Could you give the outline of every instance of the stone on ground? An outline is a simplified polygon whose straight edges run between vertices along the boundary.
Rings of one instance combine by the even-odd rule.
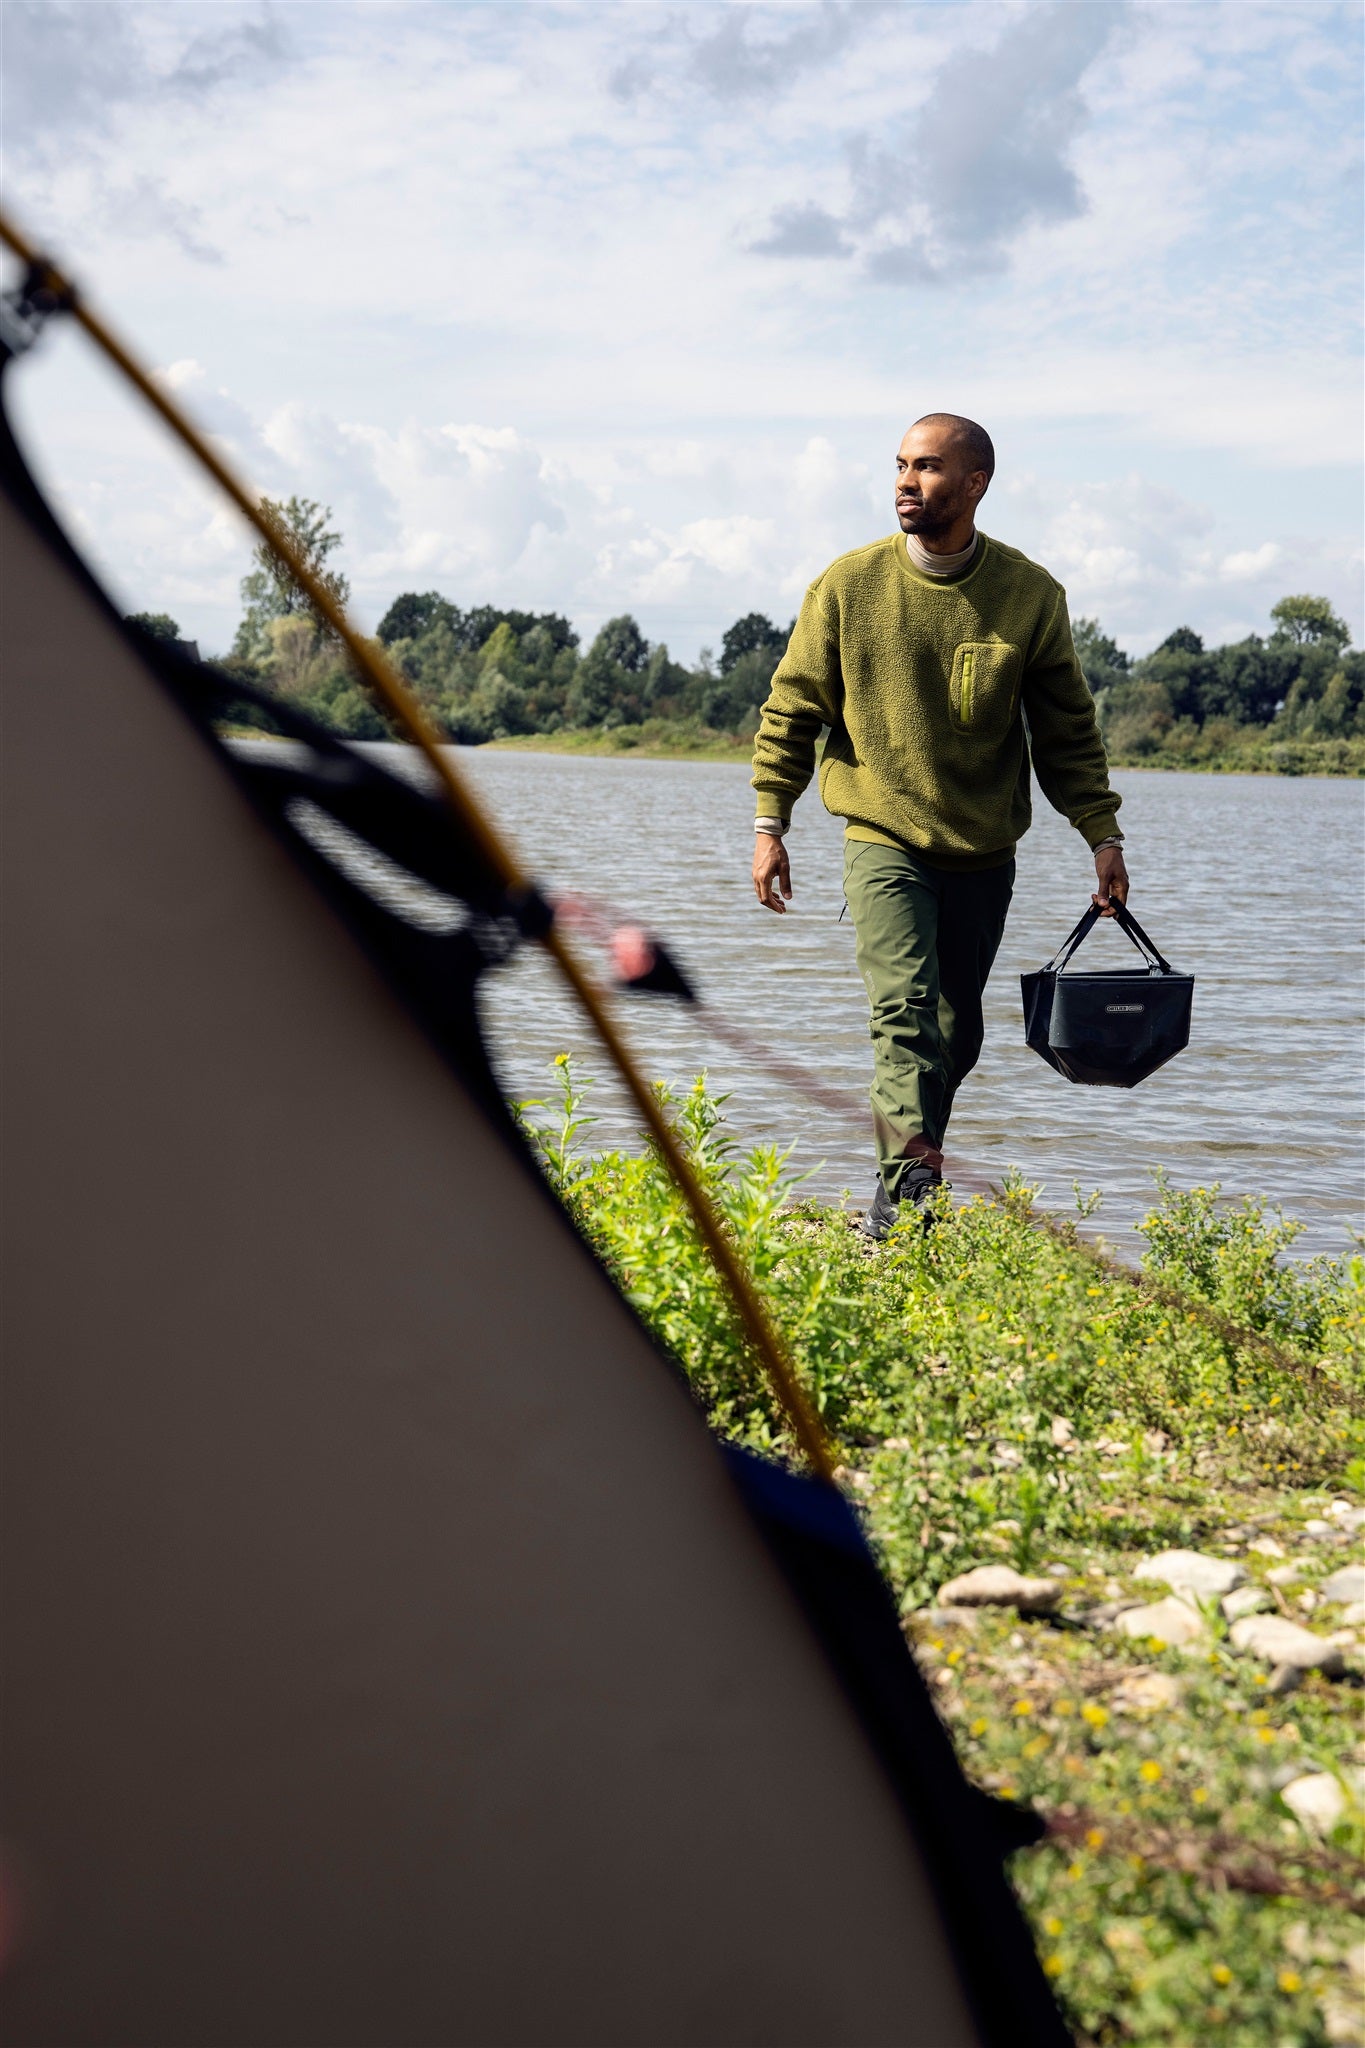
[[[1164,1600],[1149,1605],[1123,1610],[1116,1618],[1115,1626],[1122,1633],[1135,1640],[1157,1639],[1176,1648],[1203,1638],[1207,1632],[1203,1618],[1189,1602],[1173,1595]]]
[[[1250,1543],[1248,1549],[1252,1553],[1281,1560],[1285,1555],[1284,1548],[1272,1537],[1261,1537]]]
[[[978,1625],[979,1615],[977,1609],[964,1606],[942,1606],[936,1605],[925,1611],[924,1617],[931,1627],[956,1628],[975,1631]]]
[[[1321,1583],[1320,1592],[1324,1599],[1346,1605],[1354,1605],[1365,1602],[1365,1565],[1355,1564],[1341,1567]]]
[[[976,1568],[950,1581],[939,1590],[942,1605],[969,1607],[994,1606],[1009,1607],[1022,1614],[1050,1612],[1058,1603],[1063,1589],[1060,1583],[1051,1579],[1025,1577],[1009,1566],[988,1565]]]
[[[1177,1707],[1182,1699],[1182,1688],[1179,1679],[1165,1673],[1147,1670],[1139,1670],[1127,1674],[1111,1698],[1111,1705],[1114,1712],[1145,1713]]]
[[[1338,1778],[1332,1772],[1319,1772],[1298,1777],[1282,1789],[1280,1797],[1304,1826],[1328,1831],[1344,1811],[1347,1803],[1346,1794]]]
[[[1301,1562],[1293,1560],[1266,1573],[1267,1584],[1283,1587],[1291,1584],[1302,1575],[1305,1568]]]
[[[1245,1582],[1246,1573],[1242,1566],[1233,1561],[1194,1551],[1174,1550],[1162,1552],[1142,1562],[1134,1575],[1139,1579],[1154,1580],[1169,1586],[1175,1591],[1189,1592],[1200,1598],[1218,1597],[1228,1593]]]
[[[1343,1668],[1343,1650],[1298,1624],[1277,1615],[1253,1615],[1233,1622],[1229,1632],[1231,1642],[1236,1649],[1260,1658],[1272,1665],[1302,1671],[1320,1669],[1329,1675],[1339,1675]]]
[[[1230,1621],[1273,1609],[1275,1604],[1272,1595],[1264,1588],[1248,1585],[1235,1590],[1223,1598],[1220,1604],[1225,1617]]]

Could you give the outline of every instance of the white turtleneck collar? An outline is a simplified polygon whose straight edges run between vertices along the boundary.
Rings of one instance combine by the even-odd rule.
[[[906,548],[912,563],[921,573],[937,579],[949,576],[966,567],[977,550],[979,535],[974,531],[970,542],[964,550],[951,554],[934,553],[926,549],[916,535],[908,532],[905,536]]]

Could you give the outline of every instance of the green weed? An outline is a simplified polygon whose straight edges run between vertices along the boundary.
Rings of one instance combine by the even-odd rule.
[[[1037,1801],[1072,1838],[1016,1857],[1014,1877],[1062,2003],[1083,2042],[1178,2048],[1211,2029],[1228,2048],[1324,2048],[1343,2033],[1362,1833],[1357,1651],[1345,1682],[1312,1677],[1291,1697],[1270,1696],[1265,1671],[1232,1648],[1222,1611],[1207,1607],[1204,1638],[1184,1652],[1083,1623],[1097,1599],[1159,1595],[1131,1578],[1140,1554],[1179,1544],[1238,1550],[1255,1578],[1272,1562],[1248,1547],[1258,1533],[1297,1557],[1330,1540],[1307,1532],[1335,1493],[1342,1509],[1365,1482],[1365,1434],[1350,1405],[1362,1395],[1365,1259],[1289,1261],[1296,1227],[1260,1205],[1158,1182],[1142,1263],[1167,1298],[1097,1269],[1082,1247],[1034,1227],[1034,1190],[1014,1176],[998,1201],[940,1202],[933,1230],[903,1227],[874,1249],[836,1212],[802,1198],[778,1149],[737,1154],[704,1076],[682,1097],[659,1096],[758,1284],[841,1454],[844,1480],[902,1609],[913,1646],[971,1776],[1002,1795]],[[592,1151],[585,1091],[566,1058],[557,1063],[558,1101],[522,1106],[523,1123],[552,1181],[640,1314],[680,1361],[714,1428],[778,1457],[791,1449],[781,1413],[737,1333],[730,1307],[664,1166],[652,1152]],[[989,1560],[1063,1579],[1062,1626],[987,1611],[970,1629],[935,1619],[934,1597],[952,1575]],[[1325,1838],[1307,1831],[1278,1796],[1288,1773],[1340,1771],[1348,1808]],[[1147,1672],[1169,1677],[1179,1701],[1162,1710],[1123,1707],[1124,1687]],[[1236,1340],[1239,1326],[1273,1340],[1277,1351]],[[1323,1571],[1345,1560],[1339,1545],[1317,1558]],[[1081,1217],[1097,1203],[1077,1189]]]

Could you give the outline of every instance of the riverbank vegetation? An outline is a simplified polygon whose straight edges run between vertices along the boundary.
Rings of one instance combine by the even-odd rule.
[[[458,743],[512,742],[562,751],[624,753],[666,758],[743,759],[791,629],[755,611],[736,619],[691,666],[674,660],[665,644],[649,642],[629,613],[607,620],[586,648],[565,616],[459,603],[434,590],[396,596],[376,632],[438,730]],[[1365,774],[1365,654],[1349,649],[1349,630],[1324,597],[1284,596],[1270,608],[1268,633],[1211,649],[1188,627],[1179,627],[1145,658],[1133,659],[1092,618],[1075,621],[1075,640],[1115,765],[1291,774]],[[346,738],[385,738],[387,726],[324,628],[263,544],[242,587],[244,610],[231,653],[221,665],[242,679],[282,696]],[[295,498],[263,503],[342,603],[349,588],[334,559],[342,544],[327,507]],[[154,622],[166,637],[177,638],[176,622],[158,613]]]
[[[1327,2048],[1360,2041],[1359,1935],[1365,1751],[1360,1742],[1365,1589],[1357,1585],[1365,1464],[1365,1259],[1289,1261],[1295,1227],[1255,1203],[1222,1204],[1215,1189],[1155,1188],[1140,1280],[1101,1260],[1068,1228],[1044,1230],[1028,1187],[956,1207],[946,1194],[931,1232],[908,1226],[873,1248],[837,1212],[801,1200],[775,1150],[734,1156],[719,1103],[699,1084],[669,1111],[760,1287],[839,1449],[840,1472],[900,1604],[906,1632],[971,1778],[1000,1796],[1034,1803],[1051,1821],[1049,1841],[1012,1859],[1012,1875],[1078,2043],[1179,2048],[1211,2031],[1225,2048]],[[772,1456],[790,1452],[780,1413],[736,1336],[727,1306],[668,1176],[651,1153],[594,1152],[584,1092],[561,1059],[549,1099],[522,1112],[552,1182],[641,1315],[682,1364],[714,1427]],[[1036,1589],[1001,1605],[975,1605],[950,1583],[980,1565],[1007,1565]],[[1298,1626],[1298,1668],[1246,1641],[1246,1617]],[[1162,1552],[1197,1552],[1191,1587]]]

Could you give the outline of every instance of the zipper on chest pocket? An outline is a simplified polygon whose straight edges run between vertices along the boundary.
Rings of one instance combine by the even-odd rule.
[[[963,725],[970,724],[972,716],[973,676],[975,656],[974,649],[967,647],[963,652],[960,693],[960,718]]]

